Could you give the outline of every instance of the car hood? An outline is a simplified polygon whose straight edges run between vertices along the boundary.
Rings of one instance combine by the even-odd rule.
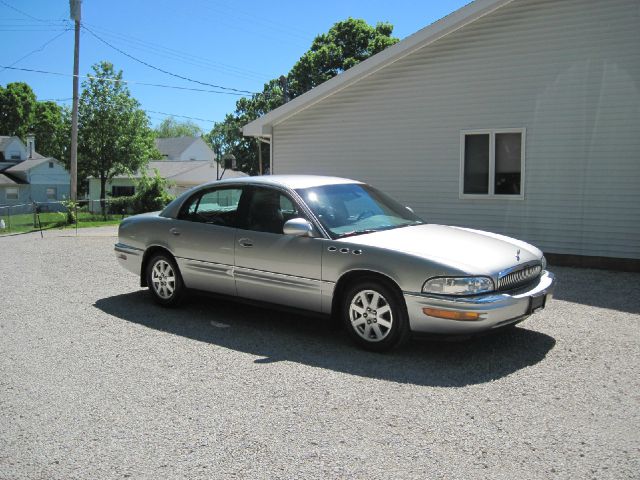
[[[432,224],[426,224],[399,228],[349,237],[339,240],[351,244],[374,247],[391,250],[418,257],[469,274],[488,274],[493,275],[512,267],[541,259],[543,253],[532,245],[506,236],[473,229]]]

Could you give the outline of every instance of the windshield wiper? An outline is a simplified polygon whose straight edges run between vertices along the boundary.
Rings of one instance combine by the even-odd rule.
[[[341,238],[358,235],[377,232],[383,230],[381,229],[363,229],[361,230],[356,230],[348,232],[343,233],[338,235],[337,238]]]
[[[373,233],[382,231],[387,230],[418,225],[426,223],[422,221],[415,221],[417,222],[400,225],[385,225],[378,228],[363,229],[350,231],[337,235],[337,238],[343,238],[363,234]]]

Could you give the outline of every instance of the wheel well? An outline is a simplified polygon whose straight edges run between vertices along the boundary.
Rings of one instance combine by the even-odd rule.
[[[339,314],[339,310],[342,303],[344,293],[348,286],[360,281],[369,280],[374,280],[379,281],[397,292],[400,298],[404,301],[401,290],[397,283],[389,277],[383,274],[366,270],[357,270],[346,273],[340,278],[336,284],[332,301],[331,315],[335,317]]]
[[[172,254],[166,248],[158,246],[154,246],[147,249],[144,254],[142,261],[140,275],[140,287],[148,287],[146,276],[147,265],[149,261],[154,255],[158,253],[162,253],[168,255],[175,260]]]

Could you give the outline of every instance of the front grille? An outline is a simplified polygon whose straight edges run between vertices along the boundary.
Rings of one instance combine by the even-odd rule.
[[[502,291],[515,289],[526,285],[532,282],[539,277],[542,271],[542,267],[539,265],[531,265],[504,275],[498,279],[498,290]]]

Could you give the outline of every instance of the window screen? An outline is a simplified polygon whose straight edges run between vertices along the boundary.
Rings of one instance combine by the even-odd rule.
[[[463,192],[466,194],[487,194],[489,185],[489,144],[490,138],[489,134],[471,134],[465,136],[464,165],[464,188]]]

